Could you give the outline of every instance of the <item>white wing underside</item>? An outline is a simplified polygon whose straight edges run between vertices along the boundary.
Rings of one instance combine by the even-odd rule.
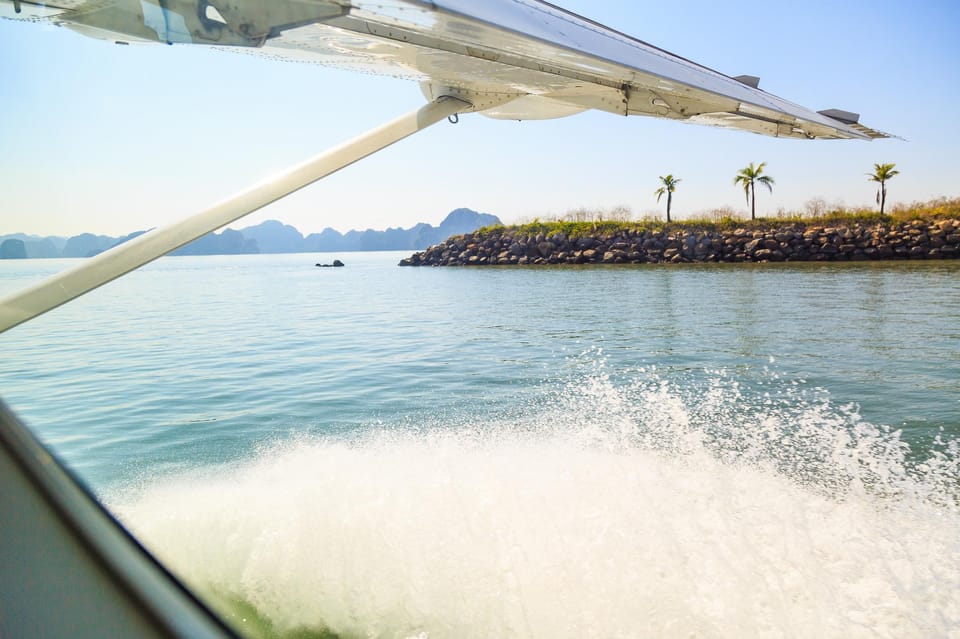
[[[890,136],[858,124],[858,115],[842,111],[815,112],[751,86],[750,78],[735,79],[538,0],[270,0],[167,0],[161,4],[156,0],[56,0],[45,3],[23,3],[20,17],[47,20],[104,38],[248,47],[245,51],[261,56],[300,61],[419,81],[429,99],[448,94],[471,102],[475,110],[492,117],[514,119],[561,117],[592,108],[622,115],[643,115],[738,129],[771,136],[805,139],[870,139]],[[0,15],[12,16],[10,0],[0,0]]]

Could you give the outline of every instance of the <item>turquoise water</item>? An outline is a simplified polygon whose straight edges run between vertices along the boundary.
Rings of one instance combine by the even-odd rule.
[[[247,630],[367,637],[960,637],[960,472],[960,262],[925,263],[465,269],[395,268],[403,253],[165,258],[1,337],[0,394],[23,419],[175,570],[201,591],[228,602],[232,621]],[[0,295],[70,265],[68,260],[0,261]],[[348,268],[316,269],[337,256]]]

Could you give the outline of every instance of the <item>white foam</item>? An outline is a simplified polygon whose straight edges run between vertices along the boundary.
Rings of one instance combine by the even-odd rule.
[[[705,386],[685,389],[643,370],[628,384],[615,384],[601,372],[580,379],[549,398],[525,419],[496,424],[375,432],[353,441],[303,440],[274,445],[248,463],[158,480],[118,505],[122,517],[150,548],[198,589],[249,603],[281,634],[303,627],[354,637],[488,638],[493,637],[960,637],[960,515],[957,508],[956,450],[932,456],[925,468],[912,467],[897,436],[860,421],[854,411],[835,409],[818,393],[796,391],[790,382],[750,396],[724,371],[713,372]]]

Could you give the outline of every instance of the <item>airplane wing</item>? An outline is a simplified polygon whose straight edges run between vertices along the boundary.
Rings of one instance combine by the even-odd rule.
[[[123,42],[154,42],[239,47],[257,55],[308,62],[419,81],[428,99],[447,95],[471,102],[474,110],[495,118],[530,119],[561,117],[593,108],[621,115],[641,115],[743,130],[771,136],[804,139],[873,139],[891,136],[859,124],[859,115],[836,109],[815,112],[758,89],[759,79],[749,76],[730,77],[539,0],[53,0],[0,0],[0,16],[47,21],[98,37]]]

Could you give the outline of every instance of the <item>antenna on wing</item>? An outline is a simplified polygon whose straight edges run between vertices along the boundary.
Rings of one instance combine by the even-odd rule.
[[[733,77],[733,79],[747,86],[754,88],[759,89],[760,78],[756,76],[748,75],[741,75]]]

